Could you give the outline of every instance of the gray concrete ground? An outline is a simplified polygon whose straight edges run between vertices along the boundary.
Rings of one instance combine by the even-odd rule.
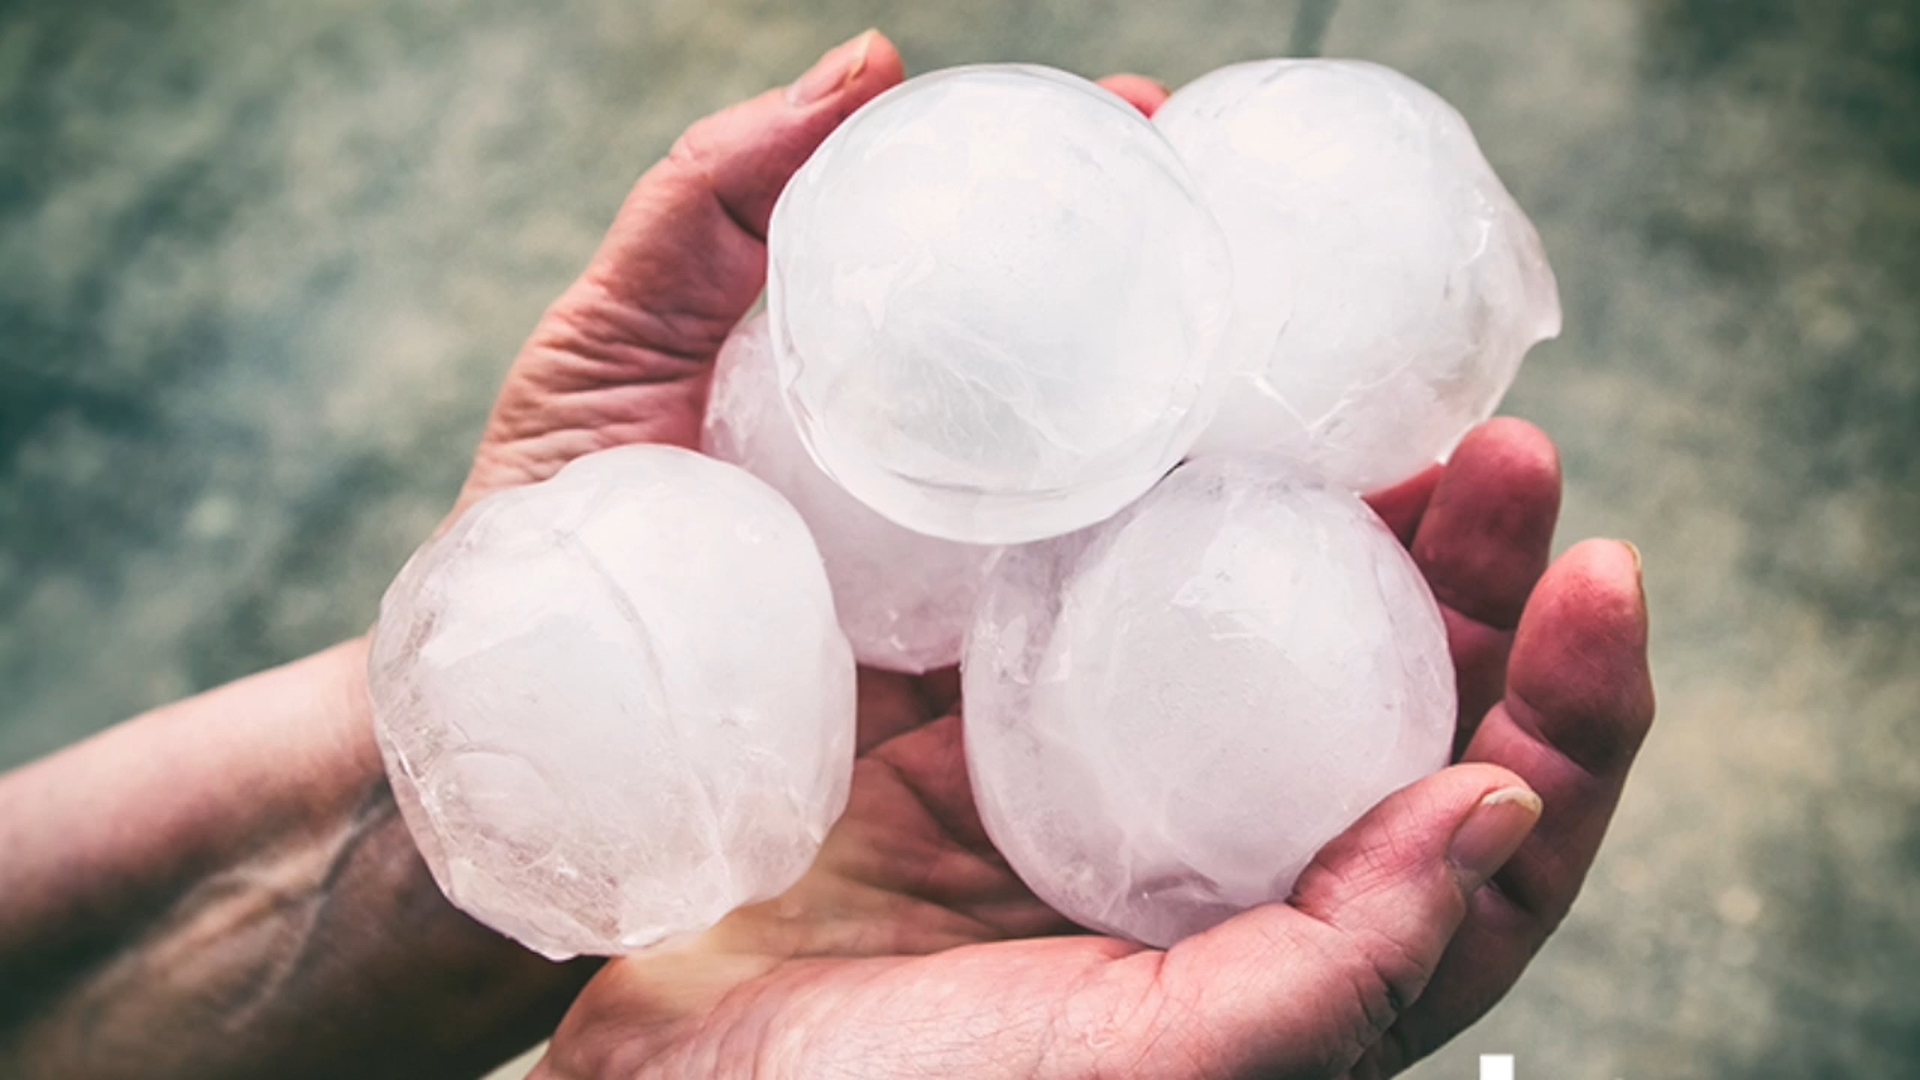
[[[892,33],[915,70],[989,58],[1039,60],[1090,74],[1135,68],[1176,84],[1226,61],[1281,53],[1302,40],[1292,2],[887,4],[872,0],[567,0],[536,5],[479,0],[13,1],[0,16],[0,766],[26,760],[148,706],[306,652],[364,628],[390,574],[448,504],[504,365],[540,310],[583,260],[630,180],[698,114],[792,76],[825,47],[873,23]],[[1389,3],[1318,4],[1326,50],[1405,68],[1458,103],[1547,239],[1567,300],[1567,335],[1536,352],[1505,407],[1546,427],[1563,446],[1569,485],[1563,537],[1626,536],[1645,551],[1661,718],[1582,903],[1505,1005],[1415,1075],[1470,1078],[1477,1052],[1515,1052],[1522,1078],[1920,1076],[1920,381],[1920,4],[1847,0]]]

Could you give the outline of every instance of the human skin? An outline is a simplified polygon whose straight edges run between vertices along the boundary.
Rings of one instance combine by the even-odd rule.
[[[1376,1076],[1396,1072],[1472,1022],[1504,994],[1573,903],[1653,712],[1637,554],[1624,544],[1590,540],[1547,565],[1561,485],[1552,443],[1528,424],[1498,419],[1472,433],[1449,462],[1371,501],[1410,549],[1441,602],[1461,687],[1459,763],[1391,798],[1323,851],[1288,903],[1262,906],[1163,952],[1078,931],[1035,899],[992,849],[973,810],[960,749],[956,678],[860,673],[860,755],[850,805],[809,875],[784,897],[737,912],[705,935],[617,961],[550,964],[474,923],[441,898],[397,816],[373,740],[360,639],[138,718],[0,779],[0,1074],[27,1076],[473,1076],[560,1026],[540,1071],[547,1078],[669,1075]],[[511,369],[454,514],[494,491],[543,479],[589,451],[640,441],[696,446],[712,357],[764,285],[766,222],[783,183],[842,118],[903,77],[893,46],[871,32],[831,52],[799,81],[698,123],[639,181],[586,272],[549,310]],[[1166,91],[1130,75],[1108,85],[1149,113]]]

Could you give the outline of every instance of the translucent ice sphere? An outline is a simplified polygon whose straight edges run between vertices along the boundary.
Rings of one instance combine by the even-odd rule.
[[[916,674],[957,663],[979,590],[1000,548],[946,541],[907,529],[872,511],[819,469],[802,444],[779,390],[766,315],[747,320],[728,338],[716,362],[701,443],[707,453],[747,469],[784,495],[807,523],[822,554],[840,622],[860,663]]]
[[[828,474],[882,515],[917,531],[968,543],[1003,543],[1056,535],[1101,520],[1141,494],[1184,454],[1215,411],[1227,379],[1219,342],[1227,320],[1231,272],[1223,238],[1165,139],[1131,105],[1088,81],[1037,66],[989,66],[933,72],[879,96],[835,131],[786,187],[770,226],[769,305],[781,378],[804,440]]]
[[[549,957],[620,953],[709,926],[739,905],[782,893],[804,873],[848,797],[854,746],[854,668],[814,546],[801,519],[771,488],[740,469],[679,448],[629,446],[581,458],[544,483],[492,495],[414,555],[384,597],[369,664],[376,730],[398,804],[438,884],[463,911]]]
[[[1280,458],[1217,456],[1192,460],[1115,518],[1068,536],[1007,550],[989,580],[963,662],[966,758],[981,818],[999,850],[1039,897],[1081,925],[1162,947],[1249,907],[1285,898],[1315,853],[1385,796],[1446,764],[1455,720],[1454,678],[1441,616],[1423,578],[1393,534],[1353,495],[1291,476]]]
[[[1443,456],[1496,407],[1531,345],[1559,333],[1561,317],[1556,285],[1538,234],[1487,163],[1461,114],[1424,86],[1388,68],[1352,61],[1288,60],[1238,64],[1211,73],[1176,92],[1154,120],[1180,153],[1229,239],[1235,270],[1235,317],[1230,349],[1249,368],[1195,452],[1273,448],[1287,451],[1347,488],[1368,493],[1400,483]]]

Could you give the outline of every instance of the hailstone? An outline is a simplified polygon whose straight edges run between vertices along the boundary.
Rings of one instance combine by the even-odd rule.
[[[840,125],[793,178],[776,204],[769,231],[769,308],[781,381],[803,439],[827,474],[885,517],[916,531],[966,543],[1007,543],[1061,534],[1105,518],[1136,498],[1182,457],[1215,411],[1229,374],[1220,345],[1228,315],[1232,276],[1224,239],[1172,149],[1149,122],[1121,98],[1075,76],[1035,66],[985,66],[933,72],[884,93]]]
[[[978,592],[1000,548],[942,540],[898,526],[851,496],[816,465],[802,444],[779,390],[766,315],[749,318],[727,339],[716,361],[702,435],[702,450],[747,469],[784,495],[807,523],[823,557],[839,620],[860,663],[915,674],[957,663]]]
[[[1292,471],[1282,458],[1224,455],[1191,460],[1121,515],[1074,534],[1007,550],[988,581],[963,663],[966,758],[981,819],[1000,852],[1039,897],[1079,924],[1163,947],[1260,903],[1285,899],[1316,851],[1388,794],[1444,766],[1449,756],[1456,709],[1454,678],[1441,616],[1424,579],[1396,539],[1358,498]]]
[[[739,469],[689,451],[657,446],[614,449],[580,458],[543,483],[491,495],[414,555],[384,597],[369,664],[376,731],[398,805],[438,884],[455,905],[548,957],[620,953],[711,925],[738,905],[780,894],[804,873],[849,797],[855,735],[854,667],[815,548],[800,517],[771,488]]]
[[[1276,60],[1224,67],[1179,90],[1156,115],[1155,122],[1179,152],[1228,238],[1235,271],[1232,351],[1246,369],[1195,453],[1257,449],[1282,449],[1351,491],[1372,492],[1407,479],[1449,452],[1470,428],[1492,413],[1531,346],[1560,332],[1561,316],[1555,281],[1537,233],[1484,158],[1464,118],[1445,101],[1413,79],[1378,65],[1354,61]]]

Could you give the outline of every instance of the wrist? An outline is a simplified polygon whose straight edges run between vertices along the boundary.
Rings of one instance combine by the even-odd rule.
[[[317,1074],[473,1075],[548,1032],[592,967],[551,965],[458,913],[438,893],[394,807],[374,740],[366,684],[366,641],[357,640],[145,715],[0,780],[0,858],[10,876],[0,912],[0,1072],[143,1076],[255,1074],[299,1060]]]

